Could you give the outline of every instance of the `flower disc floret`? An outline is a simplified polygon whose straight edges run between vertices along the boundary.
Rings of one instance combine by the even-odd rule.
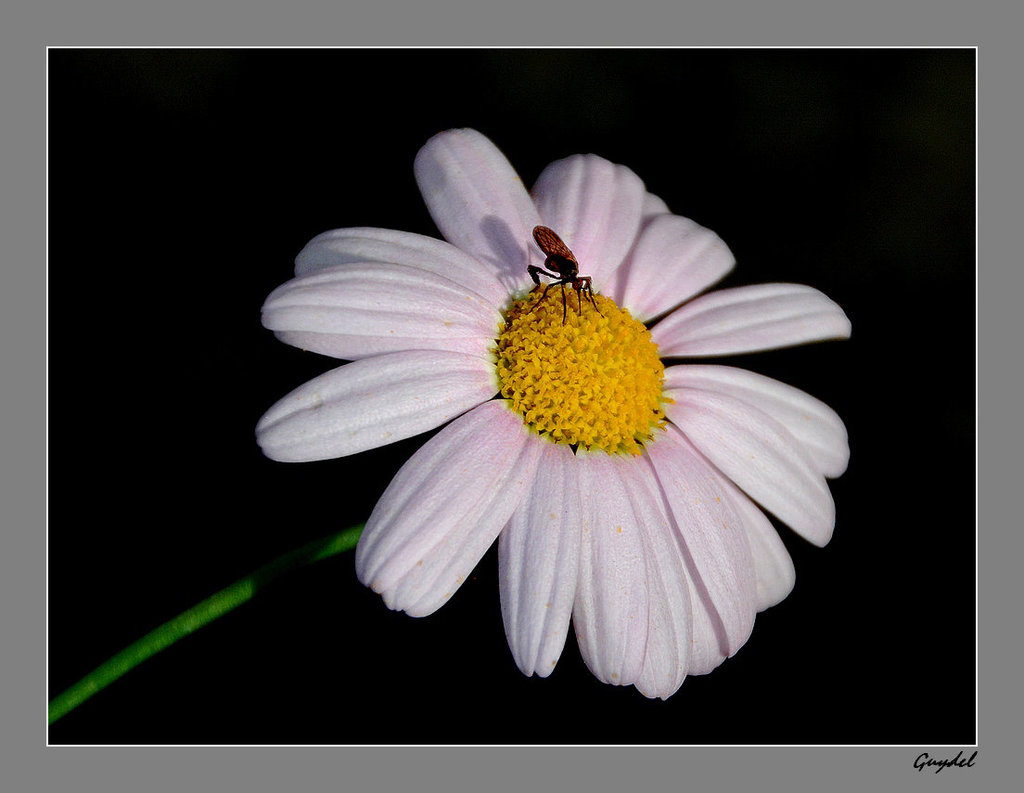
[[[654,430],[665,425],[663,403],[670,401],[663,394],[664,368],[648,329],[607,296],[594,295],[596,306],[584,300],[580,312],[573,305],[564,316],[561,295],[552,293],[545,299],[536,291],[514,301],[505,312],[495,350],[500,393],[530,428],[553,442],[616,453],[641,455],[643,442],[652,439]],[[575,304],[577,296],[569,293],[566,299]]]

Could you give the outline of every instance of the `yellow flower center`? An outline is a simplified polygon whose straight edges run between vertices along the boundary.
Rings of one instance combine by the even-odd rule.
[[[641,454],[643,442],[653,438],[653,430],[666,424],[662,406],[667,401],[662,392],[664,368],[647,328],[609,298],[595,294],[596,307],[584,298],[579,314],[577,295],[566,288],[567,309],[563,325],[563,297],[556,286],[543,301],[538,290],[514,301],[504,313],[495,350],[500,393],[531,429],[554,442],[617,453]]]

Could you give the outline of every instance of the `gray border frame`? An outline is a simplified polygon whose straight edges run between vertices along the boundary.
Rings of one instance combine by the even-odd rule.
[[[371,10],[339,6],[298,11],[294,3],[274,8],[233,0],[212,5],[189,0],[146,10],[127,0],[69,3],[46,0],[6,12],[0,62],[5,110],[1,226],[5,252],[0,291],[0,348],[7,371],[2,427],[3,548],[0,557],[0,613],[6,630],[2,685],[4,708],[0,746],[5,781],[15,790],[366,790],[443,789],[734,790],[743,788],[856,790],[900,784],[928,789],[1009,789],[1019,745],[1020,688],[1014,679],[1019,631],[1014,630],[1021,540],[1008,506],[1009,489],[1020,485],[1013,463],[1018,436],[1007,396],[1014,394],[1016,332],[1007,320],[1021,275],[1006,241],[1019,223],[1020,159],[1010,138],[1019,127],[1018,34],[1021,13],[994,2],[966,6],[922,1],[855,6],[831,15],[810,0],[775,6],[719,2],[714,10],[674,7],[637,8],[636,3],[597,9],[579,0],[567,4],[524,0],[483,11],[471,0],[432,4],[382,1]],[[926,747],[883,748],[415,749],[367,748],[285,749],[126,749],[46,748],[45,743],[45,620],[45,404],[45,353],[48,340],[45,309],[45,144],[45,47],[49,45],[243,46],[262,45],[614,45],[647,46],[766,45],[979,46],[979,413],[979,569],[980,647],[979,752],[975,768],[916,772],[911,764],[922,750],[943,758],[956,752]],[[921,697],[941,696],[941,691],[921,691]]]

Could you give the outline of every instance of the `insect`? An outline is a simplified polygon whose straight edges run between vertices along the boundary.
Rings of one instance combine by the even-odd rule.
[[[591,276],[579,276],[579,265],[571,250],[552,229],[545,226],[536,226],[533,230],[534,239],[546,257],[542,268],[532,265],[528,265],[528,273],[538,287],[542,284],[538,276],[543,275],[553,279],[547,284],[537,303],[543,301],[552,285],[560,284],[563,298],[563,325],[566,319],[566,303],[565,286],[569,285],[575,290],[578,300],[578,314],[582,314],[582,295],[586,296],[600,315],[601,314],[593,295]]]

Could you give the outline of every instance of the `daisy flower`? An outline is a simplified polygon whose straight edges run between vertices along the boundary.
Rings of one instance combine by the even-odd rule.
[[[394,230],[343,228],[316,236],[297,256],[294,278],[271,293],[263,308],[263,324],[287,343],[349,362],[301,386],[269,409],[257,426],[258,442],[268,458],[304,462],[350,455],[444,426],[404,464],[374,507],[356,551],[356,573],[391,609],[427,616],[450,599],[497,538],[501,607],[509,646],[522,673],[549,676],[561,654],[571,622],[588,669],[604,683],[634,686],[647,697],[668,698],[689,674],[706,674],[738,651],[750,634],[756,613],[784,599],[794,586],[794,565],[765,511],[817,546],[829,542],[836,515],[826,479],[844,472],[849,454],[845,426],[831,408],[800,390],[739,368],[695,363],[665,367],[661,360],[742,353],[849,336],[851,324],[837,304],[810,286],[777,283],[704,292],[733,268],[734,258],[717,234],[671,212],[630,169],[593,155],[572,156],[547,165],[530,194],[493,142],[472,129],[438,133],[419,151],[413,167],[424,200],[445,241]],[[544,260],[557,240],[569,254]],[[592,293],[572,276],[592,278]]]

